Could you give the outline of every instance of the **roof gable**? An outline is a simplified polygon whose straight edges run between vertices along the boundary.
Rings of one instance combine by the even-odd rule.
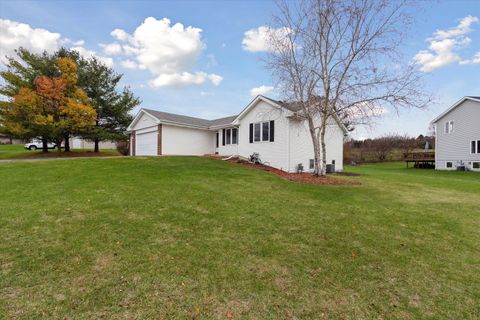
[[[149,113],[148,111],[144,109],[140,109],[140,110],[136,115],[130,124],[127,129],[127,131],[131,131],[135,126],[144,114],[148,116],[157,123],[160,123],[159,119],[158,119],[154,116],[150,114]]]
[[[454,104],[449,108],[442,113],[431,121],[432,125],[433,123],[437,123],[438,121],[449,113],[456,108],[461,105],[464,101],[469,100],[475,101],[480,103],[480,97],[476,96],[465,96]]]

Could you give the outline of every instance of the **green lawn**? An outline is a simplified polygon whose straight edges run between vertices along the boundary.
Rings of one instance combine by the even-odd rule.
[[[362,174],[358,177],[341,177],[361,181],[361,186],[338,187],[298,184],[284,180],[272,174],[213,159],[192,157],[85,159],[71,161],[0,163],[0,318],[91,319],[355,319],[479,319],[480,312],[480,174],[405,169],[403,164],[368,165],[347,169]]]
[[[0,160],[13,159],[43,158],[62,157],[80,157],[103,156],[117,156],[121,154],[116,150],[110,149],[102,150],[98,153],[94,153],[92,149],[73,149],[68,153],[62,152],[58,152],[58,150],[50,149],[48,153],[44,153],[40,150],[32,151],[24,149],[24,146],[19,144],[13,145],[0,145]]]

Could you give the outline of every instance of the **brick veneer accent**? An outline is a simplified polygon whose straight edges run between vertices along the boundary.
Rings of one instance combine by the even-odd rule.
[[[160,124],[158,125],[157,134],[157,155],[162,155],[162,124]]]
[[[131,134],[131,142],[132,156],[135,156],[136,154],[136,131],[132,131]]]

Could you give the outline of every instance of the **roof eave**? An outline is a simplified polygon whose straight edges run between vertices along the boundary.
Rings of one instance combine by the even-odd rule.
[[[442,113],[431,121],[430,123],[433,124],[437,123],[437,122],[466,100],[470,100],[478,102],[480,102],[480,99],[468,96],[466,96],[459,100],[455,103],[449,108]]]

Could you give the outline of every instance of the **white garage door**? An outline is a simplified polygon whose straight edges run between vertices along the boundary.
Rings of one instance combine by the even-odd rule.
[[[153,131],[153,132],[144,133],[136,135],[136,155],[157,155],[157,131]]]

